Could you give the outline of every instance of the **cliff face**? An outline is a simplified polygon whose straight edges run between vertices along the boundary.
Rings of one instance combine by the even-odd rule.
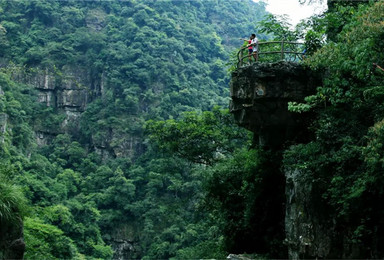
[[[56,129],[47,129],[41,128],[35,129],[35,134],[38,145],[43,146],[49,144],[56,135],[62,133],[70,132],[75,135],[79,129],[80,118],[89,103],[94,99],[99,97],[103,97],[105,80],[103,74],[95,76],[88,69],[81,67],[72,67],[68,66],[60,69],[46,69],[36,68],[26,71],[19,69],[15,69],[12,75],[14,80],[34,87],[38,92],[37,101],[48,107],[56,108],[64,117],[60,127]],[[89,147],[101,155],[103,159],[118,157],[124,157],[133,158],[142,152],[142,141],[139,137],[125,133],[120,133],[113,129],[109,129],[111,130],[103,136],[93,136]]]
[[[301,101],[307,96],[313,93],[319,81],[318,77],[302,66],[298,64],[289,62],[279,62],[275,63],[256,63],[250,66],[239,69],[232,73],[231,90],[231,94],[232,100],[230,105],[230,109],[239,125],[255,133],[256,140],[263,146],[273,147],[277,147],[288,141],[297,141],[304,137],[305,127],[303,127],[304,116],[296,113],[292,113],[288,111],[288,101]]]
[[[15,81],[30,85],[39,91],[37,101],[49,107],[57,108],[63,111],[66,117],[64,121],[61,129],[55,129],[54,133],[66,132],[67,128],[68,122],[76,120],[85,109],[91,94],[92,95],[96,95],[100,93],[101,79],[92,79],[87,70],[82,68],[66,67],[59,72],[52,69],[47,69],[35,68],[28,71],[22,70],[14,70],[13,77]],[[45,131],[45,129],[39,129],[40,135],[48,134],[52,134],[52,131]]]
[[[313,183],[313,179],[309,176],[298,169],[285,172],[286,182],[286,206],[285,225],[286,237],[285,242],[288,247],[289,259],[321,258],[340,258],[341,254],[335,254],[332,251],[332,244],[334,244],[335,235],[335,231],[332,225],[332,220],[328,218],[320,205],[318,197],[316,193],[316,184]]]
[[[240,68],[232,74],[231,91],[232,100],[230,108],[238,124],[253,132],[255,136],[254,142],[262,146],[277,151],[282,149],[282,145],[291,142],[295,143],[305,141],[307,134],[307,122],[309,115],[288,112],[288,101],[303,101],[304,97],[313,94],[321,79],[308,69],[299,64],[287,62],[279,62],[277,63],[256,63],[251,66]],[[301,257],[331,257],[331,249],[332,231],[331,227],[317,207],[312,180],[298,170],[296,171],[287,171],[281,174],[285,176],[286,182],[286,205],[285,228],[286,237],[285,243],[288,247],[290,259],[297,259]]]
[[[99,98],[104,98],[104,75],[92,75],[88,69],[81,67],[72,67],[68,66],[58,70],[54,68],[48,69],[34,68],[27,70],[19,67],[11,68],[12,72],[12,79],[17,82],[28,85],[38,91],[36,101],[55,110],[55,114],[61,115],[62,120],[60,125],[56,128],[45,128],[40,126],[35,126],[35,137],[38,145],[42,147],[51,143],[58,134],[69,133],[77,137],[80,127],[81,117],[86,110],[89,103],[93,100]],[[133,135],[110,128],[110,130],[97,136],[92,136],[87,148],[96,152],[105,160],[118,157],[125,158],[135,158],[142,153],[142,140],[140,136]],[[104,235],[107,242],[111,245],[114,250],[114,258],[119,259],[136,258],[140,257],[141,251],[137,244],[137,238],[133,235],[133,231],[129,233],[125,232],[126,228],[123,223],[123,227],[117,227]],[[16,226],[8,227],[7,235],[0,232],[0,240],[5,241],[6,244],[0,246],[8,249],[4,251],[3,256],[7,258],[18,259],[23,257],[16,256],[21,247],[16,244],[20,241],[23,242],[22,228],[20,231]],[[4,134],[7,130],[11,131],[8,125],[9,116],[5,113],[0,113],[0,145],[4,140]],[[0,87],[0,96],[2,95],[2,91]]]

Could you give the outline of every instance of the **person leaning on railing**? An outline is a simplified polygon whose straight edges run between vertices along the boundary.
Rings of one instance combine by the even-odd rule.
[[[256,62],[257,60],[258,62],[258,39],[255,34],[252,34],[253,39],[251,40],[251,44],[253,49],[252,54]]]
[[[248,43],[246,47],[248,48],[249,55],[248,55],[250,64],[252,61],[252,56],[253,56],[255,61],[259,60],[258,59],[258,40],[255,34],[252,34],[249,39],[250,40],[246,39],[240,38],[240,40],[247,41]]]

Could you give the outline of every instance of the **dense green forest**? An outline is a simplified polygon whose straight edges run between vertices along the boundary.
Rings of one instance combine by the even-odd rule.
[[[383,194],[383,86],[384,72],[372,63],[384,65],[384,5],[382,1],[360,4],[334,4],[326,14],[314,17],[292,29],[281,17],[266,16],[265,5],[248,0],[138,1],[134,0],[118,1],[0,0],[0,258],[8,257],[9,237],[23,226],[26,259],[105,259],[118,258],[169,259],[225,258],[229,253],[250,253],[256,258],[287,258],[284,229],[285,189],[284,171],[299,171],[301,178],[311,184],[313,192],[309,195],[324,226],[332,224],[336,241],[333,251],[354,253],[332,256],[336,258],[382,258],[384,210],[381,201]],[[261,40],[269,38],[295,40],[304,38],[308,55],[302,64],[322,75],[324,83],[302,103],[289,103],[291,112],[312,115],[306,144],[285,144],[278,151],[266,149],[253,142],[250,133],[236,126],[228,110],[230,77],[227,71],[234,53],[242,43],[238,38],[247,36],[254,31]]]
[[[335,233],[344,234],[344,238],[350,248],[354,248],[354,252],[343,257],[360,258],[382,258],[384,254],[382,246],[383,240],[383,175],[383,140],[382,136],[383,112],[383,88],[384,72],[373,63],[383,66],[384,57],[383,46],[384,28],[384,2],[379,2],[362,5],[346,5],[334,7],[329,15],[323,19],[322,31],[327,32],[329,36],[329,42],[306,61],[309,67],[324,74],[323,85],[318,87],[316,94],[307,98],[304,104],[291,104],[291,109],[298,112],[311,111],[316,114],[311,127],[312,137],[310,143],[295,145],[285,151],[284,166],[288,169],[300,169],[303,178],[312,179],[314,186],[313,203],[321,207],[321,214],[337,223]],[[344,246],[339,242],[337,246],[341,253]]]
[[[228,237],[234,224],[223,224],[229,216],[222,216],[217,184],[214,180],[225,174],[221,169],[225,169],[236,178],[243,170],[251,181],[255,164],[252,159],[255,154],[246,151],[249,134],[235,126],[227,110],[229,99],[227,64],[231,53],[243,43],[237,38],[248,36],[265,14],[265,5],[247,1],[134,1],[62,1],[50,0],[14,1],[0,0],[0,128],[1,132],[0,165],[1,188],[0,193],[1,257],[7,256],[7,233],[10,227],[18,227],[22,217],[26,248],[25,259],[51,259],[92,258],[109,259],[113,257],[159,259],[172,258],[224,258],[233,245]],[[240,214],[248,207],[246,202],[240,202],[235,211],[222,214]],[[238,201],[253,187],[244,187]],[[249,220],[245,218],[240,230],[246,230]],[[240,168],[231,171],[232,165],[240,164]],[[243,185],[240,178],[236,185]]]

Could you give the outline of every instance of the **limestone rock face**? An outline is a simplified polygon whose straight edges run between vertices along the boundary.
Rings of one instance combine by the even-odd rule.
[[[335,232],[333,223],[322,209],[321,204],[314,191],[317,187],[314,187],[312,179],[302,171],[297,170],[285,171],[286,181],[286,199],[287,197],[285,222],[286,236],[285,242],[288,247],[289,259],[321,258],[325,259],[330,258],[340,258],[341,254],[332,254],[331,249],[334,242],[336,232]]]
[[[66,110],[70,110],[67,108],[75,108],[74,110],[79,112],[84,110],[87,100],[87,93],[85,90],[69,89],[65,89],[61,91],[60,95],[58,95],[58,99],[57,106],[62,108],[66,108]]]
[[[251,66],[240,68],[232,73],[231,90],[231,94],[232,100],[230,105],[230,109],[239,125],[255,133],[255,136],[259,138],[259,145],[275,147],[280,145],[287,140],[295,140],[300,137],[300,127],[302,129],[304,117],[300,114],[288,112],[288,101],[303,101],[304,97],[311,95],[319,84],[320,79],[308,69],[299,64],[291,62],[278,62],[276,63],[255,63]]]
[[[86,18],[86,23],[88,28],[95,31],[101,31],[106,25],[106,21],[107,14],[101,9],[92,9],[88,11]]]
[[[13,68],[12,78],[16,81],[33,86],[38,92],[38,96],[37,101],[49,107],[56,108],[65,116],[58,129],[36,129],[35,136],[38,145],[43,146],[51,143],[51,142],[57,134],[69,132],[74,133],[78,132],[81,114],[86,110],[87,104],[95,98],[99,97],[103,97],[105,80],[102,72],[100,75],[93,75],[87,68],[79,67],[64,66],[60,71],[54,68],[49,69],[35,68],[28,70],[17,68]],[[92,136],[92,148],[105,159],[117,157],[124,157],[133,158],[142,152],[143,148],[141,136],[125,132],[120,133],[111,128],[110,130],[97,136]],[[102,26],[106,15],[99,10],[97,9],[90,11],[92,14],[87,21],[87,25],[92,29],[98,30],[98,26]],[[6,126],[5,122],[0,114],[0,130]],[[0,135],[0,141],[2,140]]]
[[[105,237],[105,241],[112,246],[114,252],[113,259],[119,260],[130,259],[136,259],[140,258],[141,253],[141,249],[139,245],[139,238],[138,236],[139,232],[136,225],[133,223],[125,223],[119,225],[113,230],[111,230],[111,234]]]
[[[7,130],[7,125],[8,115],[5,113],[0,113],[0,144],[3,144],[5,139],[4,137]]]
[[[60,71],[54,68],[35,68],[27,70],[15,67],[12,71],[12,78],[16,81],[33,86],[38,92],[37,97],[37,101],[49,107],[57,108],[64,113],[65,117],[59,129],[37,129],[35,134],[38,145],[42,146],[49,144],[53,137],[58,134],[70,131],[77,132],[79,118],[85,110],[88,103],[92,98],[101,95],[103,82],[103,76],[96,77],[91,75],[87,68],[79,67],[64,66]]]

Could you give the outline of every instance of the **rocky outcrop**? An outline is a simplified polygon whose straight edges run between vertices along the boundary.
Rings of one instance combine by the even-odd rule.
[[[285,226],[286,236],[285,243],[288,247],[289,259],[360,259],[369,254],[374,258],[377,252],[376,245],[378,248],[380,244],[376,244],[371,248],[364,247],[361,243],[356,243],[355,235],[353,230],[347,226],[340,227],[341,225],[331,212],[334,210],[330,209],[319,191],[322,189],[323,181],[318,179],[314,179],[313,174],[307,170],[303,169],[293,169],[285,171],[286,181],[286,196],[287,200],[286,207]]]
[[[106,25],[107,24],[106,21],[107,14],[101,9],[90,9],[87,13],[86,20],[86,24],[89,29],[97,32],[101,31]]]
[[[88,71],[85,69],[68,67],[59,72],[47,69],[34,69],[27,72],[23,71],[13,75],[15,79],[35,87],[39,92],[38,97],[38,101],[49,106],[60,108],[66,111],[79,112],[83,112],[87,103],[91,91],[96,90],[100,88],[101,83],[92,81]]]
[[[251,260],[254,258],[251,258],[245,255],[233,254],[229,254],[226,258],[226,259],[233,260]]]
[[[321,85],[321,78],[300,64],[289,62],[279,62],[275,63],[256,63],[251,66],[240,68],[232,73],[231,90],[232,99],[230,109],[239,125],[253,132],[255,137],[254,142],[273,150],[281,150],[283,144],[289,142],[293,143],[305,141],[307,134],[307,124],[308,114],[292,113],[288,111],[288,101],[302,102],[306,96],[313,94],[317,86]],[[290,259],[309,258],[324,258],[332,256],[331,251],[333,236],[332,224],[322,215],[316,195],[312,180],[309,175],[297,170],[287,170],[283,174],[286,179],[286,204],[285,227],[286,237],[285,241]]]
[[[7,125],[8,115],[5,113],[0,113],[0,144],[3,144],[5,140],[5,136],[7,129]]]
[[[130,259],[136,259],[140,258],[141,254],[141,249],[138,244],[139,239],[138,236],[139,232],[138,231],[138,227],[133,223],[125,223],[118,226],[107,235],[104,238],[106,242],[112,246],[114,252],[113,259],[119,260]]]
[[[108,243],[112,244],[112,245],[114,253],[113,259],[119,260],[130,259],[134,259],[138,258],[138,256],[139,250],[135,247],[137,247],[136,242],[131,241],[122,239],[114,239]]]
[[[286,236],[285,243],[288,247],[289,259],[324,258],[322,259],[333,258],[340,258],[342,255],[331,255],[331,250],[335,232],[332,221],[324,212],[319,201],[318,194],[315,194],[316,186],[314,188],[313,179],[302,171],[297,170],[288,170],[285,172],[286,180],[286,199],[287,197],[285,222]]]
[[[89,71],[85,68],[71,67],[64,67],[59,71],[55,69],[43,69],[35,68],[27,71],[22,68],[15,68],[12,75],[14,80],[33,86],[38,92],[38,102],[42,103],[49,107],[57,109],[65,116],[59,129],[36,129],[35,135],[38,146],[43,146],[49,144],[57,134],[61,133],[70,132],[76,134],[79,128],[79,123],[81,115],[85,110],[88,103],[95,98],[103,96],[104,80],[104,75],[101,74],[97,77],[91,76]],[[105,159],[116,157],[120,157],[133,158],[142,152],[143,147],[141,137],[136,135],[125,132],[121,133],[111,129],[102,135],[92,136],[92,142],[93,149]],[[95,26],[102,21],[96,20]],[[95,15],[102,15],[95,11]]]
[[[61,133],[69,131],[76,132],[78,127],[78,120],[80,116],[85,110],[88,102],[97,96],[101,95],[103,83],[103,77],[101,74],[98,78],[93,77],[89,71],[85,68],[79,67],[71,67],[63,67],[60,71],[55,68],[48,69],[36,68],[32,68],[28,69],[16,67],[9,68],[12,74],[12,78],[16,81],[33,86],[38,92],[37,97],[37,101],[49,107],[57,109],[66,116],[65,117],[59,129],[36,129],[35,135],[38,145],[44,145],[49,144],[55,134]]]
[[[240,68],[232,73],[231,88],[231,94],[232,100],[230,106],[230,110],[234,115],[235,119],[239,125],[246,128],[254,133],[260,145],[272,147],[277,147],[289,140],[298,140],[302,137],[304,129],[303,124],[305,117],[301,114],[288,112],[288,101],[303,101],[304,97],[308,96],[314,92],[320,81],[319,77],[301,65],[293,62],[278,62],[276,63],[255,63],[251,66]]]

